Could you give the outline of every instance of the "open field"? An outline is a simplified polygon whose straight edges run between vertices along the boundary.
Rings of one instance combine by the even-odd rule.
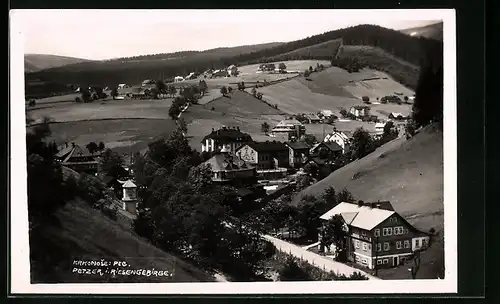
[[[171,104],[171,99],[153,100],[138,100],[127,99],[123,100],[117,100],[97,101],[90,103],[66,103],[58,104],[52,107],[40,107],[36,106],[28,109],[29,115],[36,120],[48,116],[57,122],[77,121],[84,120],[113,119],[137,118],[154,119],[160,119],[169,118],[168,111]]]
[[[267,101],[272,104],[277,104],[279,109],[291,114],[304,113],[315,113],[321,110],[330,110],[340,117],[340,111],[343,107],[348,110],[351,106],[362,104],[361,97],[357,98],[349,91],[355,91],[353,88],[361,87],[349,82],[376,77],[387,77],[387,79],[371,80],[369,82],[375,81],[372,88],[357,89],[358,94],[362,90],[363,96],[368,95],[375,96],[372,100],[376,98],[394,94],[394,92],[413,93],[401,85],[394,81],[386,74],[367,69],[364,69],[358,73],[351,73],[336,67],[332,67],[317,73],[312,74],[309,81],[301,77],[258,89],[259,92],[263,93],[263,100]],[[411,110],[411,104],[371,104],[372,112],[376,115],[388,116],[390,112],[399,112],[405,114],[409,114]],[[250,92],[251,88],[246,90]]]
[[[73,94],[69,94],[57,96],[55,96],[39,99],[36,100],[36,104],[47,104],[63,102],[74,102],[74,101],[76,97],[80,97],[82,95],[79,93],[75,93]]]
[[[72,274],[73,260],[99,260],[103,259],[125,261],[131,265],[131,269],[148,269],[165,270],[173,272],[173,277],[136,277],[132,276],[127,280],[126,276],[110,279],[110,282],[193,282],[214,281],[216,280],[202,271],[174,256],[157,248],[123,227],[119,223],[108,218],[99,211],[94,209],[86,202],[79,200],[69,202],[63,209],[56,212],[60,225],[46,225],[36,240],[31,240],[31,244],[36,241],[36,248],[43,246],[43,253],[51,259],[50,268],[45,265],[32,269],[32,283],[81,283],[85,282],[92,283],[103,282],[103,277]]]
[[[289,61],[284,61],[266,62],[269,63],[274,63],[278,69],[279,63],[283,63],[287,66],[287,70],[292,71],[296,71],[303,72],[311,66],[314,68],[318,63],[326,66],[330,66],[330,62],[325,60],[293,60]],[[257,72],[260,64],[253,64],[251,65],[247,65],[239,67],[238,66],[238,70],[243,74],[249,74]]]
[[[443,185],[443,133],[434,126],[429,126],[408,141],[403,138],[399,138],[384,145],[371,154],[344,167],[334,172],[324,179],[301,192],[294,200],[296,204],[301,196],[306,194],[319,195],[328,187],[332,186],[339,191],[345,187],[354,195],[355,199],[367,201],[390,200],[396,211],[408,220],[413,226],[427,232],[433,227],[439,235],[436,244],[427,251],[422,254],[422,261],[421,272],[426,274],[427,278],[436,278],[437,274],[426,268],[431,267],[433,271],[439,268],[438,261],[442,260],[443,248],[440,239],[443,235],[444,222]],[[404,270],[400,275],[408,276],[406,266]],[[434,265],[424,262],[434,260]],[[401,271],[396,269],[394,273]],[[387,270],[389,276],[391,271]]]

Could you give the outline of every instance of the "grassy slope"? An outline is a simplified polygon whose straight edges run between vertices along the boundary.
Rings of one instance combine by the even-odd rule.
[[[270,58],[271,62],[275,58],[278,60],[283,57],[292,56],[290,57],[299,56],[313,56],[317,58],[325,57],[326,58],[330,58],[334,56],[337,52],[342,43],[342,39],[335,39],[328,41],[324,42],[310,46],[297,49],[293,51],[289,52]]]
[[[53,55],[41,54],[27,54],[24,56],[25,68],[25,72],[33,72],[45,69],[58,67],[66,65],[88,61],[90,61],[86,59],[70,57]]]
[[[443,229],[444,221],[443,214],[444,210],[443,199],[443,145],[442,132],[433,127],[429,127],[407,141],[403,138],[397,139],[379,148],[375,152],[336,171],[321,181],[306,189],[295,198],[294,203],[297,203],[301,196],[305,194],[320,195],[327,187],[332,186],[338,190],[345,188],[352,192],[355,198],[363,201],[390,200],[396,211],[408,220],[414,226],[424,231],[434,228],[439,234],[433,246],[422,255],[422,266],[418,276],[422,278],[436,278],[440,265],[443,260]],[[407,267],[401,267],[383,271],[379,274],[384,277],[397,278],[408,278]]]
[[[120,214],[118,221],[113,221],[99,211],[92,208],[87,202],[77,199],[70,202],[63,208],[56,212],[58,222],[45,226],[40,234],[31,243],[43,244],[43,249],[37,248],[51,260],[50,267],[32,268],[32,283],[64,282],[66,283],[101,282],[144,282],[188,282],[213,281],[214,279],[202,271],[170,254],[157,248],[135,234],[130,227],[130,220]],[[72,273],[72,263],[73,259],[84,260],[90,260],[125,261],[131,265],[130,269],[147,269],[168,270],[174,273],[172,278],[163,278],[143,277],[131,279],[121,278],[112,279],[108,277],[78,275]],[[63,173],[66,178],[71,175],[78,178],[78,174],[71,170],[64,168]]]

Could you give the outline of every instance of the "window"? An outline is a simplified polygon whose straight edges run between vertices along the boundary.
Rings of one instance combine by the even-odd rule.
[[[360,261],[360,257],[358,256],[356,256],[355,259],[358,263]]]
[[[425,247],[426,245],[426,239],[422,239],[422,247]]]
[[[388,264],[388,259],[383,259],[383,264]]]
[[[385,242],[384,245],[384,251],[388,251],[390,248],[390,244],[387,242]]]
[[[362,262],[363,264],[367,264],[367,259],[363,259]]]
[[[375,229],[374,231],[374,235],[375,237],[379,237],[380,235],[380,229]]]
[[[368,244],[363,242],[362,246],[364,251],[367,251],[368,249],[368,245],[367,247]]]
[[[377,265],[380,265],[384,262],[380,259],[377,260]]]
[[[371,250],[372,248],[372,246],[369,242],[368,246],[368,250]]]
[[[387,236],[387,228],[383,228],[383,236]]]
[[[360,248],[360,244],[359,240],[355,240],[355,248]]]
[[[401,241],[397,241],[396,243],[396,247],[397,249],[401,249],[402,247],[402,242]]]
[[[377,252],[381,251],[382,246],[381,248],[382,243],[381,245],[381,243],[377,243]]]
[[[363,236],[366,236],[366,231],[362,230],[364,231],[361,231],[361,235]]]
[[[398,218],[396,217],[391,218],[393,219],[393,223],[397,224],[398,222]]]
[[[410,248],[410,244],[409,240],[405,240],[404,243],[404,248]]]
[[[391,228],[387,228],[387,235],[390,236],[392,235],[393,231],[393,229]]]
[[[415,245],[416,247],[420,247],[419,240],[420,239],[416,239],[415,241]]]

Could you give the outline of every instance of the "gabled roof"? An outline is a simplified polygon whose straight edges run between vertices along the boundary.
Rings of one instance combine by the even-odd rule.
[[[56,158],[62,158],[72,151],[73,147],[70,145],[68,147],[64,147],[57,153],[55,155]]]
[[[297,125],[301,126],[304,125],[297,120],[295,119],[286,119],[284,120],[283,120],[275,126],[277,127],[275,128],[290,126],[297,126]]]
[[[292,142],[289,141],[284,143],[292,149],[295,150],[306,150],[310,149],[310,146],[305,142],[300,141]]]
[[[314,114],[305,114],[304,116],[309,119],[312,120],[321,120],[318,115]]]
[[[341,151],[343,150],[341,146],[340,146],[335,142],[320,142],[313,146],[314,147],[310,150],[312,151],[316,151],[315,150],[321,147],[324,147],[333,152]]]
[[[91,157],[96,156],[91,154],[87,151],[88,150],[82,149],[79,145],[75,145],[70,152],[65,158],[63,161],[64,162],[71,162],[71,159],[75,157]]]
[[[336,131],[335,131],[329,134],[325,137],[324,141],[327,142],[329,141],[331,137],[336,136],[337,136],[343,140],[348,142],[349,138],[344,132]]]
[[[228,153],[217,153],[205,162],[205,164],[209,165],[213,172],[225,171],[238,170],[252,169],[254,168],[250,163],[246,162],[235,155]]]
[[[212,130],[212,132],[204,137],[202,141],[203,142],[207,139],[212,139],[220,141],[221,143],[238,142],[251,142],[252,140],[251,136],[249,134],[242,132],[238,129],[232,128],[222,128],[218,130]]]
[[[127,181],[123,183],[122,187],[125,188],[134,188],[138,187],[130,180],[127,180]]]
[[[367,230],[371,230],[377,226],[395,213],[395,211],[391,210],[387,210],[379,208],[367,206],[366,205],[360,206],[356,203],[352,203],[342,202],[321,216],[320,218],[324,220],[329,220],[335,215],[341,215],[346,222],[351,226]]]
[[[401,113],[396,112],[392,112],[391,111],[390,116],[396,117],[396,118],[400,116],[403,117],[404,117],[408,116]]]
[[[288,151],[288,148],[284,143],[276,141],[268,141],[264,142],[256,142],[248,143],[247,145],[251,147],[254,150],[258,152],[271,152],[284,151],[284,150]]]

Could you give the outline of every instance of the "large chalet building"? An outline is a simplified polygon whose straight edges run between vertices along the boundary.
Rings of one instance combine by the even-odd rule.
[[[357,203],[350,203],[342,202],[324,214],[320,217],[323,221],[327,221],[336,215],[340,215],[343,221],[348,235],[346,248],[348,260],[371,269],[378,268],[395,267],[403,264],[406,260],[411,259],[416,251],[425,250],[429,245],[430,235],[415,228],[394,210],[390,202],[386,201],[384,202],[364,203],[360,201]],[[320,248],[321,251],[335,251],[335,245],[330,248]]]
[[[323,141],[327,143],[332,142],[334,142],[339,145],[342,149],[342,153],[344,154],[349,152],[350,150],[350,142],[351,142],[348,136],[344,133],[335,129],[334,128],[333,132],[326,135]]]
[[[239,127],[223,127],[217,130],[213,129],[211,133],[205,136],[201,142],[202,144],[202,152],[215,152],[219,151],[224,147],[228,148],[230,153],[235,153],[237,149],[245,144],[253,142],[253,141],[250,135],[246,133],[240,131]]]
[[[307,162],[307,159],[309,155],[310,146],[307,143],[298,141],[289,141],[284,143],[288,147],[289,151],[289,165],[294,168],[299,168]]]
[[[285,176],[290,165],[289,158],[289,150],[288,146],[281,142],[275,141],[267,141],[265,142],[256,142],[248,143],[239,148],[236,153],[241,159],[250,163],[256,167],[259,178],[267,178],[271,179]]]
[[[55,160],[62,165],[74,170],[74,171],[95,174],[98,170],[98,164],[97,155],[92,154],[87,151],[74,143],[70,145],[66,144],[54,156]]]

